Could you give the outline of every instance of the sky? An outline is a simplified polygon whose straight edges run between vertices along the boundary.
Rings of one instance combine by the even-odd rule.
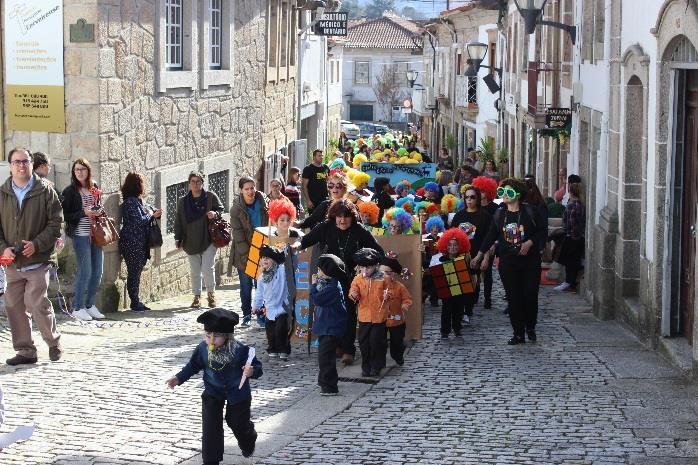
[[[397,3],[399,10],[407,6],[411,6],[427,17],[437,17],[441,11],[446,10],[446,0],[397,0]],[[454,8],[461,5],[469,3],[470,0],[450,0],[450,8]],[[359,3],[364,5],[370,3],[370,0],[359,0]]]

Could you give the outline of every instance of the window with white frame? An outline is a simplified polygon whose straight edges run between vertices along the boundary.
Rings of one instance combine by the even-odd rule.
[[[183,0],[166,0],[165,6],[166,12],[165,40],[166,54],[166,68],[169,70],[181,70],[183,66]]]
[[[407,87],[408,84],[407,79],[407,72],[409,69],[409,62],[395,62],[394,64],[395,80],[397,84],[401,87]]]
[[[354,80],[354,84],[359,85],[370,85],[370,62],[366,61],[355,61]]]
[[[287,80],[295,77],[296,55],[296,37],[298,25],[298,13],[294,7],[294,2],[290,0],[267,0],[267,81],[274,82]]]
[[[208,0],[209,4],[209,61],[208,68],[211,69],[217,70],[221,69],[222,61],[222,0]]]

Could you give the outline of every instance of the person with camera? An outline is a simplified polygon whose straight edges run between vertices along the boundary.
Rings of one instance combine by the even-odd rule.
[[[71,183],[62,193],[63,214],[66,222],[65,233],[71,240],[76,253],[77,269],[75,280],[75,290],[72,316],[84,321],[105,318],[95,305],[95,297],[100,284],[103,270],[103,253],[102,248],[96,245],[92,239],[92,224],[95,218],[104,212],[100,202],[101,192],[92,179],[90,162],[83,158],[79,158],[73,162],[71,173]]]
[[[120,234],[119,247],[120,254],[123,256],[127,271],[127,279],[126,286],[131,310],[139,312],[151,310],[141,302],[139,296],[140,278],[146,263],[150,256],[150,249],[149,245],[150,233],[149,229],[152,218],[161,218],[162,209],[154,209],[143,202],[145,188],[143,176],[139,173],[129,171],[121,188],[122,199],[121,212],[122,225]]]
[[[12,259],[13,263],[7,266],[7,287],[5,295],[6,311],[16,355],[5,362],[9,365],[32,364],[37,363],[37,350],[32,337],[32,319],[35,321],[43,339],[49,347],[49,357],[51,361],[58,361],[63,354],[52,306],[47,294],[49,278],[49,267],[56,264],[55,244],[60,235],[62,220],[61,204],[55,190],[33,173],[31,152],[24,148],[14,148],[8,154],[11,176],[0,188],[0,249],[7,260]]]
[[[175,234],[175,242],[178,249],[183,249],[187,254],[189,259],[193,293],[195,297],[190,307],[196,309],[201,308],[202,275],[208,298],[208,306],[212,308],[216,307],[215,293],[216,285],[214,268],[215,264],[216,249],[210,238],[208,228],[208,221],[220,216],[224,210],[223,206],[218,196],[213,192],[204,189],[204,174],[194,171],[189,174],[189,192],[177,202],[174,230]]]

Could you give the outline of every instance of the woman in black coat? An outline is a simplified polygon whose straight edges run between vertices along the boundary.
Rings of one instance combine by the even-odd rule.
[[[518,179],[508,178],[503,181],[497,191],[506,208],[499,209],[495,214],[488,234],[481,245],[478,254],[472,261],[471,266],[485,268],[488,264],[486,254],[494,243],[498,242],[499,267],[502,280],[509,302],[509,315],[514,334],[507,342],[511,345],[525,343],[525,334],[531,343],[537,340],[535,329],[537,321],[539,282],[541,270],[541,256],[538,245],[546,233],[543,226],[543,221],[538,210],[524,201],[526,194],[526,185]]]
[[[340,282],[344,295],[348,295],[348,290],[354,275],[355,264],[353,260],[354,253],[362,248],[371,248],[376,250],[382,255],[384,251],[371,234],[361,225],[358,209],[352,202],[346,199],[342,199],[334,202],[330,207],[327,214],[327,219],[316,226],[306,235],[302,238],[299,249],[304,249],[317,244],[324,247],[324,253],[337,255],[345,264],[346,276]],[[344,353],[342,360],[343,364],[352,364],[356,349],[354,344],[356,333],[357,312],[355,303],[347,298],[348,323],[345,334],[341,342],[341,347]]]

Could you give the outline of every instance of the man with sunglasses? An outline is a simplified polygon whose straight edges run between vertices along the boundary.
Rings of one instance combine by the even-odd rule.
[[[474,268],[484,268],[488,266],[487,252],[496,241],[499,258],[499,270],[509,303],[509,315],[514,334],[507,342],[511,345],[524,343],[526,335],[531,343],[538,339],[535,330],[537,321],[539,284],[541,269],[541,256],[537,247],[541,236],[545,233],[542,220],[537,210],[523,202],[526,195],[526,185],[518,179],[508,178],[503,181],[496,192],[506,206],[496,212],[491,227],[476,256],[470,265]]]
[[[32,335],[32,319],[35,321],[43,339],[49,347],[49,357],[51,361],[60,360],[62,353],[60,338],[52,306],[47,296],[49,277],[49,267],[56,264],[55,244],[60,235],[62,220],[62,208],[56,191],[33,172],[31,152],[24,148],[14,148],[8,154],[11,176],[0,188],[0,251],[7,260],[12,259],[13,263],[7,266],[7,287],[5,295],[6,312],[12,335],[13,347],[17,354],[5,362],[9,365],[32,364],[37,363],[37,351]]]

